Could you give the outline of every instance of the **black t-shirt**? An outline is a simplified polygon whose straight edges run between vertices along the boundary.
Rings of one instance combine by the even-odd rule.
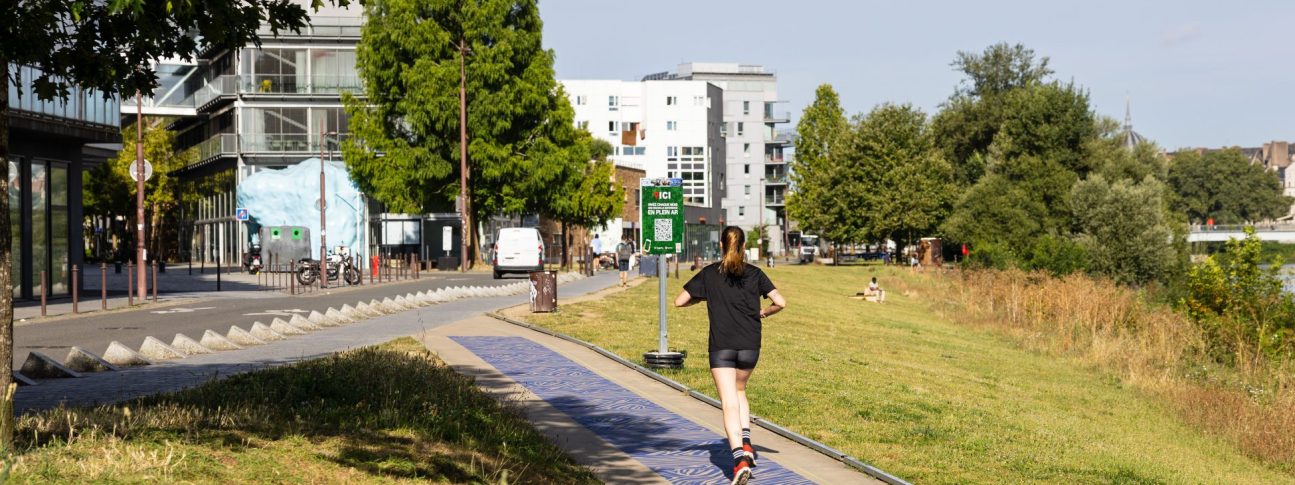
[[[709,351],[729,349],[736,350],[759,350],[761,345],[760,299],[775,289],[770,279],[756,266],[747,263],[742,277],[730,277],[720,273],[718,262],[704,267],[683,286],[692,298],[706,300],[710,324]]]

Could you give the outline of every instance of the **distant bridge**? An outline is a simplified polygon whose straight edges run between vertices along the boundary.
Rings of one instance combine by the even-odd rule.
[[[1244,228],[1248,226],[1253,227],[1259,240],[1289,243],[1295,243],[1295,224],[1289,223],[1273,223],[1271,224],[1239,225],[1216,225],[1212,226],[1198,225],[1192,225],[1187,238],[1187,242],[1224,242],[1230,239],[1241,239],[1245,237]]]

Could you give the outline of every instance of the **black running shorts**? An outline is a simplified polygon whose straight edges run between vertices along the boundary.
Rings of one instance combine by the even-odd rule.
[[[754,369],[759,358],[759,350],[739,350],[724,349],[720,350],[714,350],[709,353],[710,368],[733,368],[745,370]]]

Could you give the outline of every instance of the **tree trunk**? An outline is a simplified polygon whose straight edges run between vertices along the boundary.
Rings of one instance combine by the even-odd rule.
[[[9,200],[9,110],[8,88],[0,89],[0,454],[9,455],[13,449],[14,419],[12,393],[13,380],[12,376],[13,348],[13,306],[11,250],[11,226]],[[0,56],[0,81],[9,82],[9,69],[8,60]]]
[[[561,223],[562,239],[562,252],[561,257],[562,263],[561,265],[562,271],[570,271],[569,247],[571,240],[567,224],[564,220]]]

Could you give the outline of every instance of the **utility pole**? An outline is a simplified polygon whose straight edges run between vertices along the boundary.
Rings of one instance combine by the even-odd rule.
[[[321,127],[319,143],[320,143],[320,165],[319,182],[320,192],[319,205],[321,216],[320,224],[321,228],[320,233],[321,251],[319,260],[318,275],[322,280],[321,286],[328,287],[328,278],[326,266],[326,206],[324,150],[325,144],[325,123],[322,119],[320,123]]]
[[[459,95],[460,105],[460,169],[461,173],[460,182],[460,205],[462,226],[461,249],[461,263],[460,268],[461,272],[466,272],[469,259],[469,239],[472,232],[470,216],[470,203],[468,195],[467,133],[466,120],[466,80],[465,59],[467,52],[467,47],[464,39],[460,39],[459,47],[460,53],[460,91]]]
[[[137,107],[136,180],[136,215],[137,219],[136,234],[137,241],[136,248],[136,260],[141,270],[137,272],[137,295],[146,295],[146,272],[142,270],[146,266],[145,231],[145,217],[144,200],[145,180],[144,157],[144,144],[142,130],[142,96],[138,89],[136,93]]]

